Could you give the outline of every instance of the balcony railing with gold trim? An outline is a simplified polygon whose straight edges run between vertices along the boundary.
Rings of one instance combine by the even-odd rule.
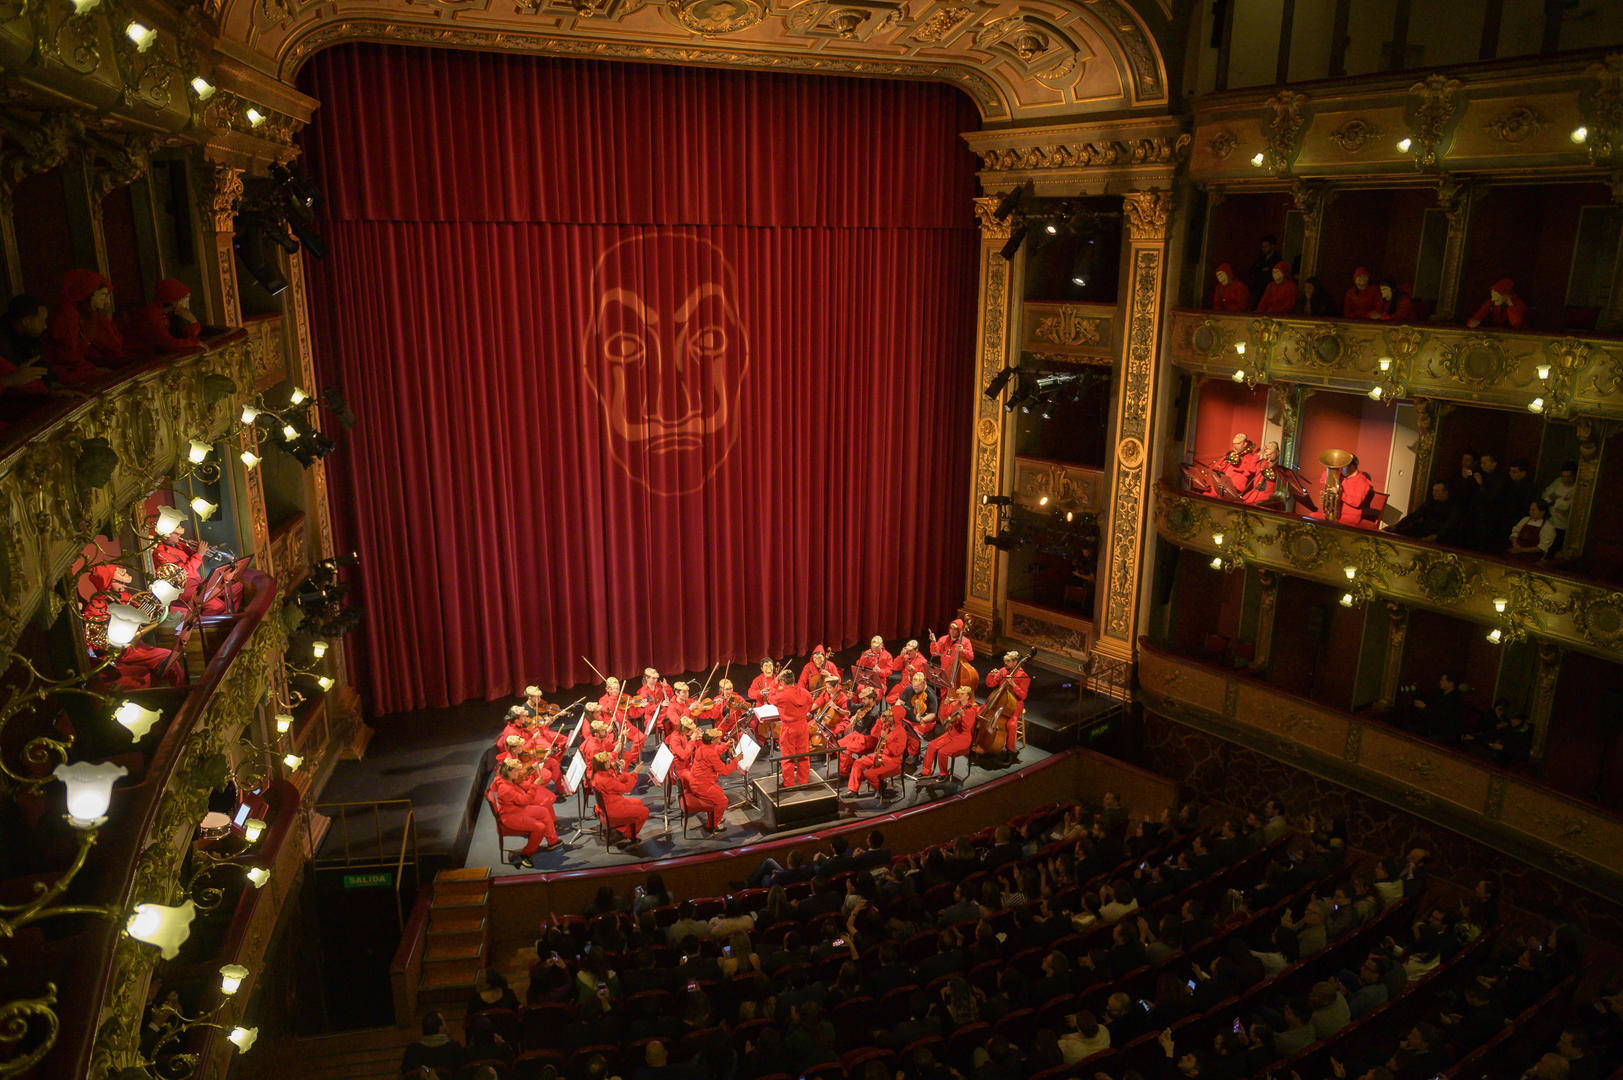
[[[1148,709],[1382,799],[1410,812],[1483,841],[1517,858],[1607,895],[1623,890],[1623,820],[1593,805],[1574,800],[1525,777],[1411,735],[1390,725],[1324,706],[1223,668],[1179,656],[1141,639],[1138,672],[1141,697]]]
[[[1587,581],[1535,569],[1514,562],[1380,532],[1314,521],[1207,497],[1188,495],[1163,482],[1156,488],[1155,515],[1158,533],[1171,543],[1242,564],[1267,568],[1367,595],[1374,595],[1498,628],[1512,637],[1522,633],[1593,654],[1615,662],[1623,662],[1623,594]]]
[[[34,423],[21,425],[0,451],[0,650],[12,645],[26,618],[79,554],[77,543],[99,524],[153,490],[184,456],[189,439],[213,443],[223,435],[253,392],[254,376],[244,330],[235,330],[206,341],[203,351],[150,363],[124,373],[76,404],[61,404]]]
[[[1361,394],[1380,384],[1391,397],[1429,398],[1506,409],[1541,411],[1547,417],[1623,418],[1623,340],[1594,336],[1490,331],[1453,326],[1313,318],[1277,318],[1254,314],[1178,309],[1173,312],[1167,347],[1176,366],[1209,375],[1261,382],[1277,381]]]

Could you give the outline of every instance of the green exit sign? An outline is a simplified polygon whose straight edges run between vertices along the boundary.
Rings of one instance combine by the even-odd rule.
[[[392,872],[383,871],[362,873],[348,873],[343,876],[343,889],[389,887],[393,882]]]

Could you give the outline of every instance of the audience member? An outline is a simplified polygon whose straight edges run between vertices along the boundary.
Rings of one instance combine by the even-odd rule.
[[[1408,287],[1400,287],[1393,278],[1386,278],[1379,285],[1379,298],[1369,317],[1380,321],[1406,323],[1415,321],[1416,315]]]
[[[399,1070],[401,1074],[414,1073],[421,1068],[431,1068],[444,1071],[444,1075],[451,1076],[464,1060],[463,1047],[452,1039],[445,1030],[443,1017],[436,1011],[430,1011],[423,1016],[421,1023],[422,1035],[420,1039],[407,1046],[402,1056]]]
[[[1254,298],[1259,298],[1271,282],[1273,268],[1281,260],[1276,238],[1271,234],[1264,234],[1259,241],[1258,252],[1249,267],[1247,273],[1250,295]]]
[[[136,309],[130,316],[128,326],[128,344],[131,351],[138,353],[164,353],[181,352],[197,348],[202,325],[190,310],[190,288],[177,279],[165,278],[155,286],[153,301]]]
[[[1556,528],[1549,514],[1549,504],[1542,499],[1535,499],[1528,506],[1526,513],[1509,532],[1509,546],[1504,553],[1507,557],[1537,562],[1547,556],[1555,542]]]
[[[1354,271],[1352,284],[1345,292],[1342,303],[1342,317],[1348,319],[1363,319],[1375,316],[1381,300],[1381,292],[1373,283],[1369,269],[1359,265]]]
[[[1299,293],[1298,287],[1292,277],[1289,265],[1281,260],[1272,267],[1271,279],[1263,291],[1255,309],[1258,313],[1283,315],[1292,313],[1295,309]]]
[[[1337,314],[1331,298],[1316,275],[1302,279],[1298,307],[1301,314],[1318,317],[1333,317]]]
[[[1573,498],[1576,492],[1576,480],[1577,466],[1575,461],[1566,461],[1561,464],[1558,476],[1545,487],[1542,496],[1549,507],[1550,518],[1556,530],[1556,537],[1552,547],[1558,550],[1564,542]]]
[[[1246,284],[1235,277],[1232,266],[1226,262],[1218,265],[1215,274],[1217,284],[1213,291],[1211,305],[1212,310],[1222,312],[1248,312],[1251,308],[1251,293]]]
[[[1502,328],[1516,330],[1523,329],[1527,321],[1526,305],[1515,293],[1512,278],[1501,278],[1490,287],[1489,296],[1466,322],[1466,327],[1475,328],[1485,325],[1491,328]]]
[[[1449,485],[1443,481],[1433,481],[1429,499],[1396,523],[1391,531],[1401,535],[1445,545],[1458,546],[1463,538],[1463,528],[1459,508],[1451,496]]]
[[[124,343],[111,318],[113,306],[111,287],[106,279],[94,271],[73,268],[66,273],[57,304],[50,317],[44,347],[44,358],[55,379],[63,385],[80,386],[98,379],[124,360]]]

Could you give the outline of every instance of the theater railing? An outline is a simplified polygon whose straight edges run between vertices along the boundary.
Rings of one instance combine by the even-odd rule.
[[[1623,593],[1572,577],[1529,568],[1514,562],[1380,532],[1315,521],[1208,497],[1186,495],[1164,481],[1156,487],[1155,516],[1158,533],[1169,542],[1222,559],[1227,567],[1261,567],[1339,587],[1357,603],[1378,597],[1438,611],[1500,631],[1505,641],[1532,636],[1623,663]]]
[[[1266,315],[1175,309],[1166,343],[1173,363],[1186,370],[1253,383],[1286,382],[1310,387],[1364,394],[1379,386],[1384,399],[1421,398],[1538,412],[1550,418],[1580,416],[1601,419],[1623,419],[1623,340],[1590,335],[1491,331],[1433,324],[1385,324],[1369,321],[1316,318],[1274,318]]]
[[[147,494],[185,458],[189,439],[214,444],[227,430],[254,392],[255,373],[246,330],[233,330],[204,341],[203,351],[149,362],[86,388],[87,397],[49,399],[37,414],[0,435],[0,589],[0,650],[11,647],[28,616],[67,570],[98,523],[110,520],[114,508],[130,506]]]
[[[1514,857],[1604,895],[1616,895],[1623,886],[1623,819],[1508,771],[1409,734],[1385,723],[1333,709],[1217,666],[1182,657],[1141,639],[1138,672],[1141,702],[1152,711],[1354,789],[1483,842]]]

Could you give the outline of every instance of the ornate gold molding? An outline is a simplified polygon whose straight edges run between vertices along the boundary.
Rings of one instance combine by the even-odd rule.
[[[982,233],[980,300],[980,356],[972,391],[975,402],[973,464],[964,609],[991,623],[997,618],[997,551],[983,542],[983,538],[998,532],[998,508],[985,503],[986,498],[1000,493],[1004,466],[1005,414],[999,401],[989,399],[981,392],[1011,360],[1009,321],[1012,315],[1011,264],[997,253],[1001,234],[1006,235],[1006,226],[989,213],[981,214],[982,225],[991,227]],[[978,209],[995,201],[977,200]]]
[[[208,220],[215,233],[234,233],[234,217],[244,192],[243,170],[239,167],[216,163],[204,163],[195,170],[197,188]]]
[[[1124,197],[1123,204],[1129,240],[1134,241],[1164,241],[1167,236],[1174,199],[1171,190],[1150,190],[1127,193]]]
[[[1448,126],[1457,111],[1456,98],[1462,84],[1458,79],[1435,73],[1410,86],[1408,113],[1411,144],[1407,152],[1412,155],[1418,167],[1431,168],[1437,164]]]
[[[1276,176],[1290,175],[1293,162],[1299,150],[1301,132],[1306,122],[1302,112],[1309,100],[1306,94],[1284,89],[1271,96],[1265,104],[1271,117],[1267,120],[1265,157],[1269,170]]]
[[[974,209],[979,229],[983,240],[1007,240],[1012,233],[1012,224],[1010,219],[998,220],[996,216],[996,210],[1001,198],[994,196],[986,196],[974,198]]]

